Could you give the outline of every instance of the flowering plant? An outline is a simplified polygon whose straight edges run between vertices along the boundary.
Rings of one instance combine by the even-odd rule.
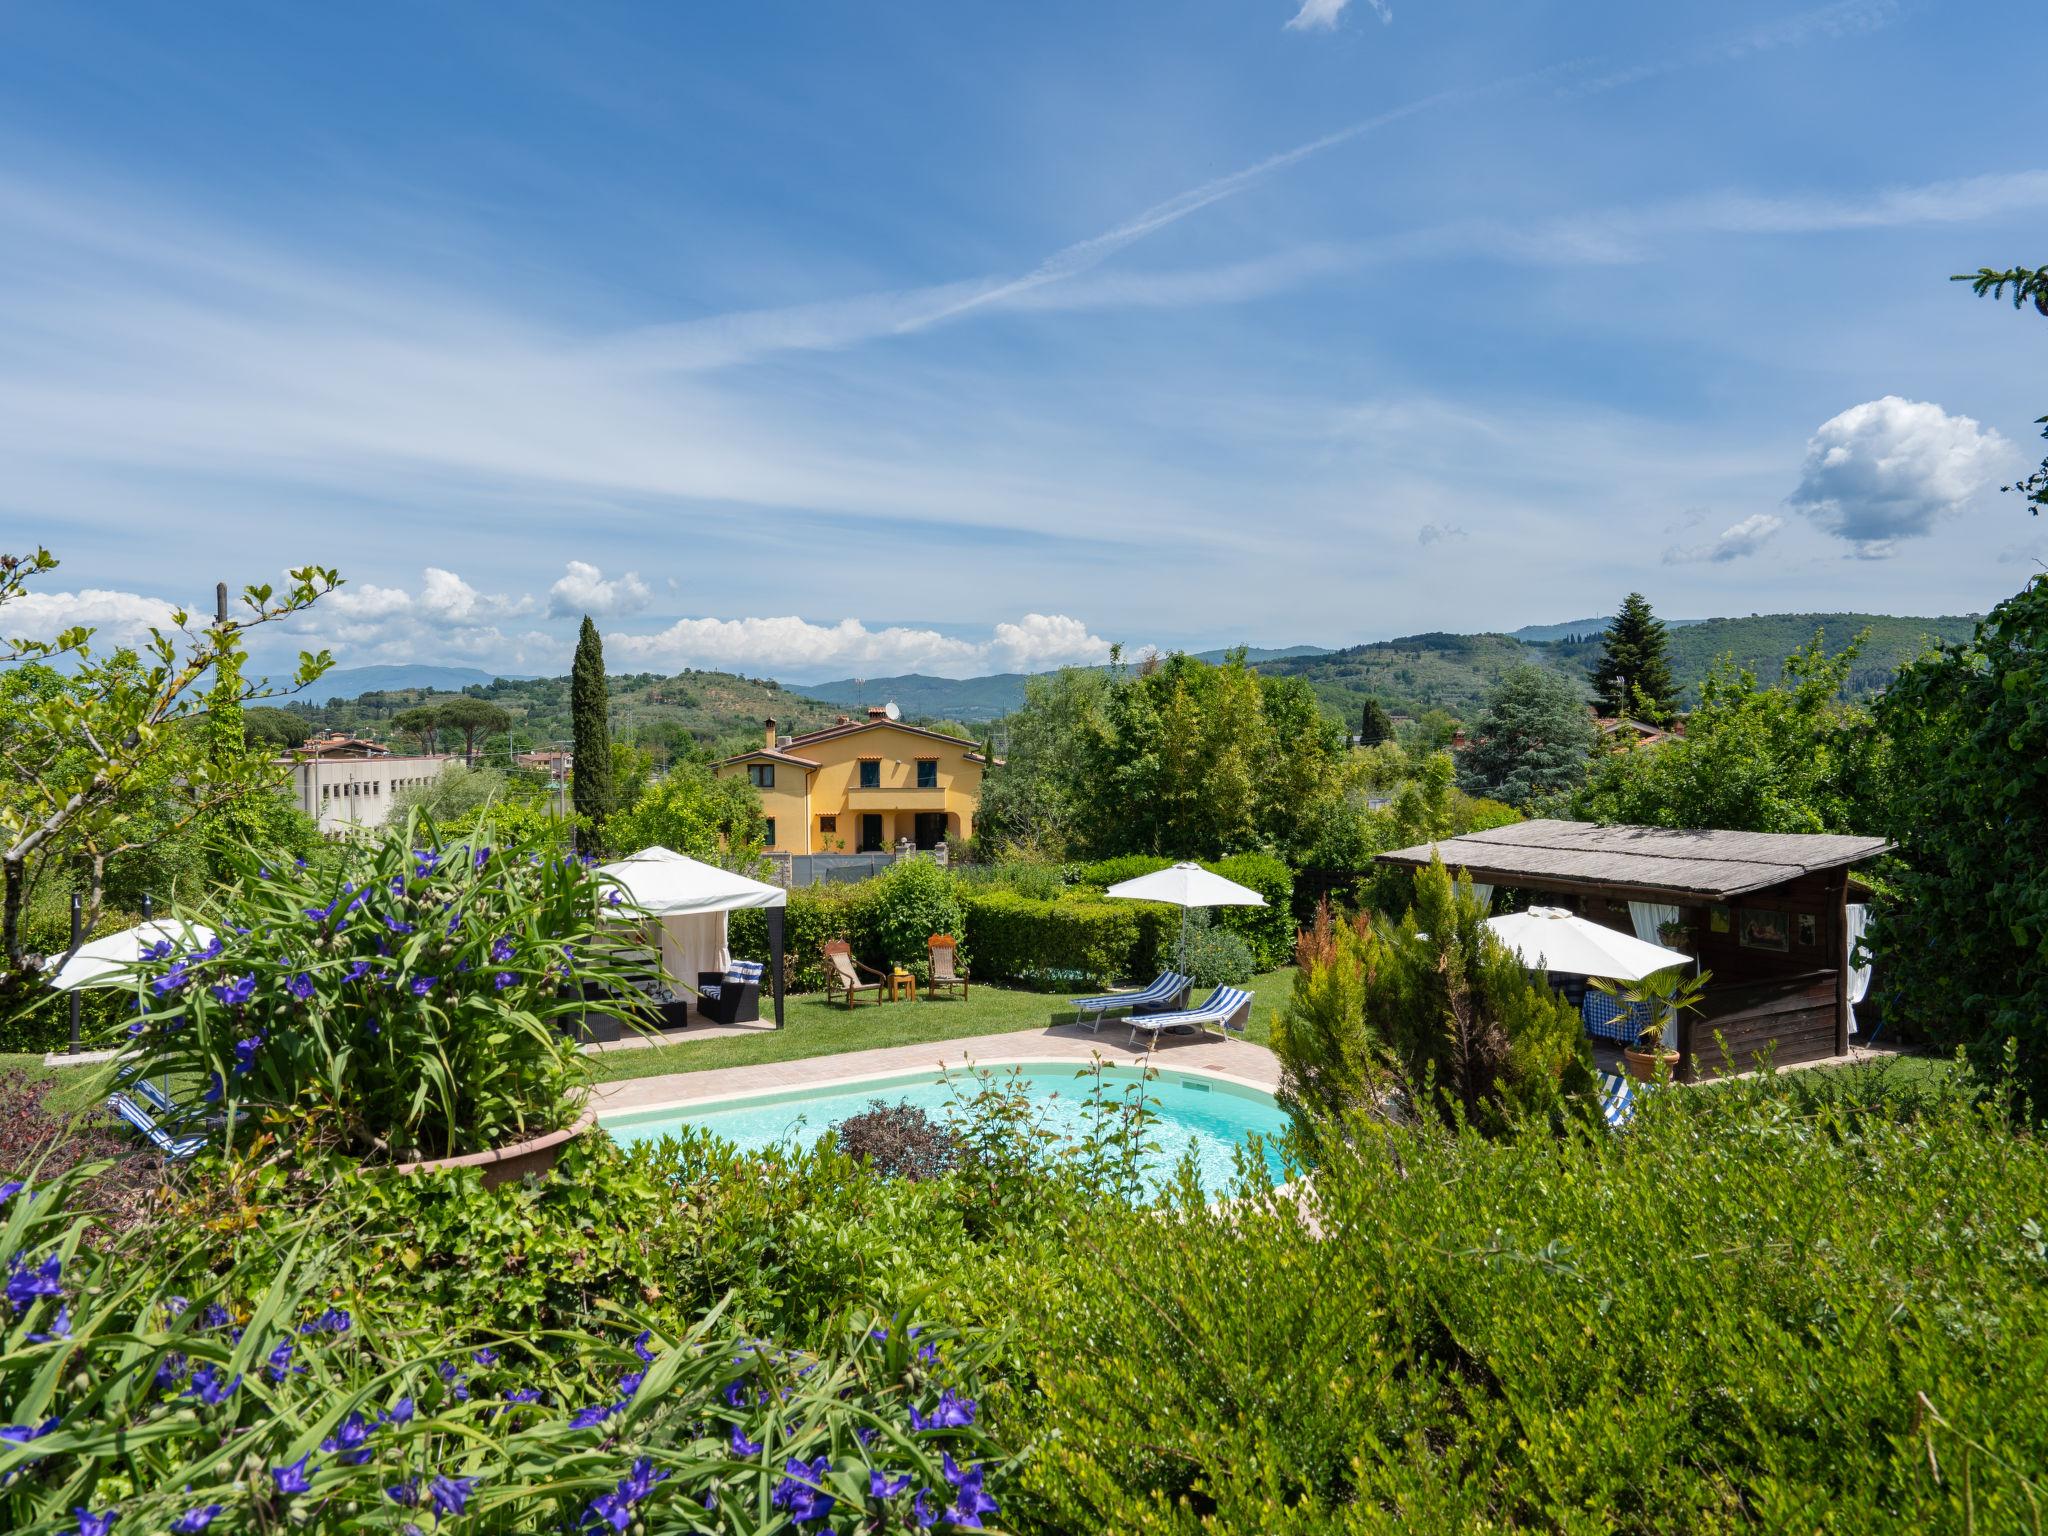
[[[717,1309],[666,1339],[621,1311],[557,1335],[441,1339],[422,1351],[337,1303],[318,1227],[279,1234],[286,1257],[253,1295],[242,1263],[185,1295],[167,1294],[164,1274],[204,1272],[205,1254],[162,1229],[137,1229],[104,1249],[84,1241],[89,1225],[68,1210],[74,1178],[67,1174],[46,1185],[0,1184],[0,1529],[29,1536],[384,1530],[731,1533],[981,1528],[998,1503],[988,1484],[1000,1471],[961,1370],[973,1353],[951,1333],[857,1317],[828,1353],[790,1351],[735,1334]]]
[[[585,987],[613,981],[599,925],[600,897],[587,860],[493,845],[488,822],[463,841],[436,847],[430,824],[415,815],[374,843],[345,845],[316,860],[271,868],[248,857],[230,886],[194,917],[214,930],[205,944],[160,943],[144,953],[129,1033],[141,1073],[185,1083],[197,1118],[223,1119],[229,1134],[253,1112],[277,1126],[292,1120],[291,1137],[374,1159],[450,1156],[492,1148],[566,1124],[582,1077],[581,1058],[558,1024],[581,1014]]]

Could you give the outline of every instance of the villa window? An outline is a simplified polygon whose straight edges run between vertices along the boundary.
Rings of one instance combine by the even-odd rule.
[[[775,784],[775,766],[771,763],[758,763],[749,766],[749,778],[753,786],[760,789],[773,789]]]
[[[934,758],[923,758],[916,761],[916,786],[921,789],[934,789],[938,787],[938,761]]]
[[[864,759],[859,762],[858,787],[864,789],[876,789],[881,786],[880,759]]]
[[[819,822],[819,832],[824,835],[836,835],[836,814],[820,815]]]
[[[774,817],[765,818],[765,834],[764,841],[766,846],[771,847],[775,846],[777,842],[776,827],[776,821]]]

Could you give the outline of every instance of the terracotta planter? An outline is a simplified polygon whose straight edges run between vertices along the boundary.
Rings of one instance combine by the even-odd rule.
[[[409,1174],[472,1167],[481,1168],[486,1189],[550,1170],[565,1146],[592,1128],[596,1120],[594,1111],[586,1107],[570,1126],[497,1149],[448,1158],[407,1162],[396,1166],[396,1173]]]
[[[1666,1065],[1668,1077],[1675,1078],[1680,1061],[1680,1053],[1675,1050],[1645,1051],[1630,1047],[1623,1050],[1624,1060],[1630,1074],[1637,1079],[1646,1082],[1653,1081],[1657,1074],[1657,1066],[1660,1061]]]

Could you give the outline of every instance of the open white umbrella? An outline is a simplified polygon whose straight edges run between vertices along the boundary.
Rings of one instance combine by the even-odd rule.
[[[1486,919],[1486,924],[1529,969],[1633,982],[1666,969],[1691,964],[1694,957],[1649,943],[1555,907],[1531,907],[1528,911]]]
[[[205,926],[176,919],[155,919],[80,945],[50,978],[50,986],[65,991],[85,987],[111,985],[127,981],[133,968],[141,963],[143,949],[168,940],[174,952],[205,947],[214,940],[214,932]]]
[[[1159,871],[1110,886],[1104,893],[1107,897],[1156,901],[1180,906],[1183,910],[1179,946],[1181,963],[1184,959],[1187,909],[1226,906],[1267,906],[1264,896],[1190,862],[1181,862]]]

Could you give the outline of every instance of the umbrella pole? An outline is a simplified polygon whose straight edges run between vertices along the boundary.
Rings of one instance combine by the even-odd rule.
[[[69,1008],[69,1052],[76,1055],[80,1048],[81,1022],[81,1000],[78,988],[70,988]],[[82,935],[81,898],[74,890],[70,898],[70,954],[75,955],[80,947]]]
[[[1177,969],[1185,976],[1185,943],[1189,908],[1183,905],[1177,954]]]

